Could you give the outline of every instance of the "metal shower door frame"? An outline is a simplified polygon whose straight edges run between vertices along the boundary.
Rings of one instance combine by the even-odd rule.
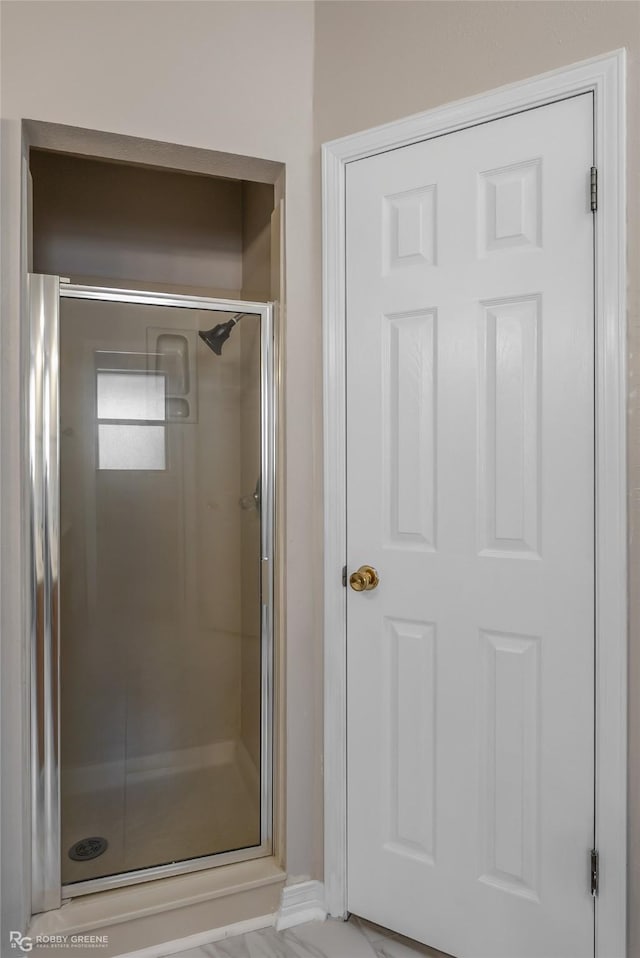
[[[31,712],[32,914],[57,909],[66,898],[271,855],[273,834],[273,705],[274,539],[276,427],[274,304],[72,284],[50,275],[28,274],[29,341],[27,458],[28,462],[28,509],[30,530],[29,583],[31,673]],[[261,755],[260,767],[261,845],[64,885],[61,879],[60,742],[60,608],[60,448],[59,444],[60,298],[68,298],[260,315],[261,331],[260,391],[261,405]]]

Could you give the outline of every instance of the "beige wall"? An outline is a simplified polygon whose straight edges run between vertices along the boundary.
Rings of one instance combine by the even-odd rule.
[[[640,495],[640,402],[634,382],[640,370],[638,351],[640,344],[640,271],[638,265],[640,230],[640,122],[639,109],[640,4],[636,2],[545,2],[401,2],[320,2],[316,4],[314,116],[316,150],[322,142],[622,47],[628,50],[629,138],[629,309],[630,407],[629,447],[630,511],[630,615],[629,812],[630,958],[640,956],[640,695],[640,603],[635,585],[640,575]]]
[[[638,3],[526,2],[322,2],[316,3],[108,3],[2,3],[3,218],[2,247],[2,443],[5,463],[2,475],[2,533],[13,562],[4,564],[2,631],[6,643],[5,674],[20,674],[20,616],[16,598],[19,531],[18,431],[19,161],[19,117],[28,117],[279,160],[287,164],[287,268],[288,298],[286,364],[287,460],[288,774],[287,865],[291,874],[321,877],[321,587],[321,505],[320,171],[319,146],[324,141],[625,45],[629,48],[631,168],[638,171],[637,70],[640,20]],[[20,822],[23,797],[14,777],[22,730],[18,720],[20,693],[9,679],[3,690],[3,723],[12,723],[14,748],[4,759],[2,796],[15,822]],[[11,866],[10,882],[2,886],[12,916],[20,916],[19,831],[3,836],[3,859]],[[632,816],[631,915],[640,906],[640,831]],[[632,807],[637,807],[639,766],[637,736],[640,708],[631,696]],[[631,679],[633,690],[640,688],[640,657],[637,652],[640,609],[632,608]],[[638,261],[638,180],[630,188],[630,256]],[[639,338],[637,274],[634,268],[630,304],[631,352]],[[632,506],[637,509],[640,460],[632,445]],[[640,955],[640,924],[633,919],[631,956]],[[631,582],[640,571],[640,555],[632,545]],[[631,437],[638,436],[634,399]]]
[[[312,547],[310,502],[318,500],[316,468],[320,424],[312,393],[319,368],[309,348],[314,316],[308,305],[319,301],[318,269],[312,258],[311,175],[312,129],[313,5],[303,2],[6,2],[1,5],[2,211],[2,346],[1,350],[2,422],[1,524],[4,549],[2,567],[2,726],[7,732],[2,764],[2,802],[8,825],[2,836],[2,900],[8,928],[20,928],[26,921],[28,877],[21,864],[28,859],[27,795],[18,771],[29,744],[21,717],[28,681],[25,627],[20,601],[21,583],[20,452],[20,119],[29,118],[278,161],[286,164],[286,225],[288,242],[286,414],[290,448],[295,451],[287,467],[288,640],[286,666],[289,682],[288,765],[287,866],[293,875],[318,875],[321,865],[320,810],[320,753],[309,746],[317,736],[320,712],[316,680],[321,655],[316,643],[318,610],[309,592],[309,557]]]

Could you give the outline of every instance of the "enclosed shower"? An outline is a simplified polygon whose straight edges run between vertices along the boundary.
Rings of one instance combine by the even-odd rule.
[[[274,433],[272,308],[269,304],[68,283],[54,276],[30,275],[29,449],[32,529],[33,811],[34,912],[57,907],[63,898],[272,853],[272,676]]]

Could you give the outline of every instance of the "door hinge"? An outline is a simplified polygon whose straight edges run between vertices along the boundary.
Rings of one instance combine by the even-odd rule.
[[[342,583],[343,587],[346,587],[347,583],[347,567],[345,564],[342,569]]]
[[[599,889],[599,854],[596,849],[592,849],[590,853],[591,867],[591,894],[593,897],[597,897]]]
[[[591,167],[590,174],[590,207],[592,212],[597,211],[598,205],[598,190],[597,167]]]

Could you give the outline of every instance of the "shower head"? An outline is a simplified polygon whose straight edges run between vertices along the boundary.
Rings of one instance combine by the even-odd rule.
[[[223,345],[229,337],[232,330],[238,321],[244,314],[239,313],[226,322],[217,325],[206,331],[199,331],[199,336],[216,355],[221,355]]]

